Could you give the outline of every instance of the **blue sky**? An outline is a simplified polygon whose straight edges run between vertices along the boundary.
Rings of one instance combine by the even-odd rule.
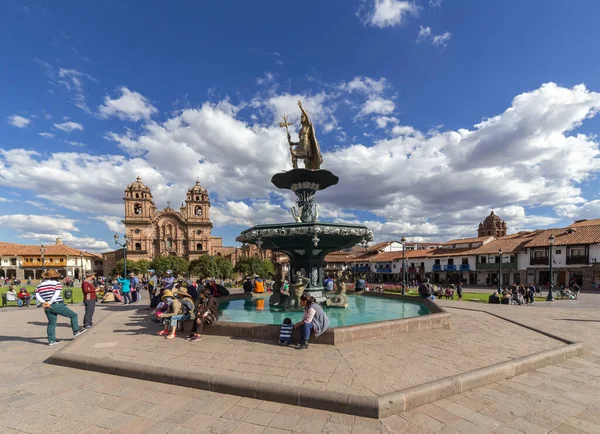
[[[494,208],[513,230],[562,225],[576,218],[600,217],[597,176],[600,165],[597,140],[600,81],[600,59],[593,55],[594,42],[600,39],[597,2],[532,1],[521,2],[358,0],[301,2],[179,2],[135,1],[79,2],[7,1],[0,4],[0,84],[0,240],[33,244],[60,236],[69,244],[99,250],[112,248],[111,238],[123,215],[122,190],[139,174],[152,189],[159,209],[169,200],[178,204],[196,178],[211,191],[213,232],[231,246],[237,234],[251,224],[289,220],[290,195],[271,190],[270,176],[290,167],[284,132],[277,127],[279,114],[299,115],[294,101],[302,98],[313,119],[328,168],[340,176],[340,184],[321,194],[323,220],[364,222],[373,228],[378,240],[397,238],[440,240],[473,235],[477,224]]]

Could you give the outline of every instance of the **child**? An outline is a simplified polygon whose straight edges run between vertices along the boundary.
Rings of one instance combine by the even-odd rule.
[[[292,337],[292,333],[294,329],[294,327],[290,318],[285,318],[281,327],[280,332],[279,340],[279,344],[287,346],[291,344]]]

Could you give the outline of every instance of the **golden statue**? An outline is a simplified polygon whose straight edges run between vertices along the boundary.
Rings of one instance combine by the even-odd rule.
[[[279,126],[286,129],[289,146],[292,159],[292,164],[294,169],[298,168],[297,158],[304,158],[304,168],[314,170],[319,169],[323,161],[318,140],[317,140],[314,128],[308,117],[307,112],[303,109],[301,101],[298,101],[298,105],[301,111],[301,127],[299,133],[299,142],[292,142],[289,130],[288,115],[282,115],[283,122]]]

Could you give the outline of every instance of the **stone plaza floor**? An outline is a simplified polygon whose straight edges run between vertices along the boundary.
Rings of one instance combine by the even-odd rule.
[[[420,340],[417,335],[334,347],[314,345],[305,353],[268,344],[210,336],[193,345],[180,339],[168,341],[149,334],[149,328],[140,322],[134,307],[99,305],[95,319],[96,323],[109,313],[119,312],[100,324],[100,332],[94,340],[82,340],[79,349],[120,355],[122,363],[138,358],[159,363],[197,363],[198,358],[215,370],[239,371],[241,375],[260,375],[265,378],[277,377],[277,381],[310,381],[313,387],[358,387],[365,393],[376,393],[421,381],[423,376],[447,376],[457,369],[461,371],[553,347],[554,341],[485,314],[462,309],[486,310],[569,339],[585,342],[586,352],[581,356],[467,392],[380,420],[359,417],[120,377],[44,364],[44,360],[62,347],[45,346],[45,316],[39,308],[0,310],[0,373],[0,432],[80,432],[165,433],[169,432],[250,433],[414,433],[447,432],[600,433],[600,295],[583,294],[580,300],[519,306],[490,305],[452,301],[439,301],[453,316],[452,331],[423,332]],[[203,348],[214,350],[224,358],[221,364],[216,357],[197,357]],[[305,377],[296,377],[297,365],[317,366]],[[69,339],[70,331],[63,320],[57,336]],[[432,367],[425,373],[423,362]],[[122,323],[110,324],[121,317]],[[80,314],[83,306],[74,306]]]

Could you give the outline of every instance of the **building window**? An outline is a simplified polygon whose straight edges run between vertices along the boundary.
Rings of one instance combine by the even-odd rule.
[[[166,241],[166,247],[168,248],[172,248],[173,245],[172,238],[168,238]]]
[[[556,251],[555,249],[555,254],[561,254],[562,252],[562,250],[558,249]]]
[[[196,196],[195,199],[197,201],[201,200],[200,199],[200,196]]]
[[[139,199],[140,195],[139,197],[139,193],[136,193],[135,196],[136,199]]]
[[[435,261],[435,265],[440,265],[440,259],[436,259]]]
[[[201,243],[197,243],[196,246],[196,250],[198,251],[202,251],[203,249],[202,250],[202,245]]]
[[[201,230],[197,230],[196,233],[197,235],[201,235],[202,233],[202,231]]]
[[[135,250],[137,251],[141,251],[141,243],[135,243]]]
[[[138,203],[134,204],[134,214],[137,215],[141,215],[142,213],[142,208],[141,204],[136,204]]]
[[[577,246],[579,247],[571,247],[570,250],[570,257],[585,257],[586,255],[586,251],[585,247],[581,247]]]
[[[480,263],[482,264],[486,264],[487,262],[487,257],[485,256],[481,256],[480,259]]]
[[[200,206],[196,206],[194,210],[195,217],[196,216],[202,216],[202,207]]]
[[[468,258],[462,258],[462,264],[464,265],[468,265],[469,261],[468,263]]]
[[[140,234],[140,230],[139,229],[135,229],[134,233],[136,234]]]
[[[454,265],[453,259],[448,259],[448,265]]]

